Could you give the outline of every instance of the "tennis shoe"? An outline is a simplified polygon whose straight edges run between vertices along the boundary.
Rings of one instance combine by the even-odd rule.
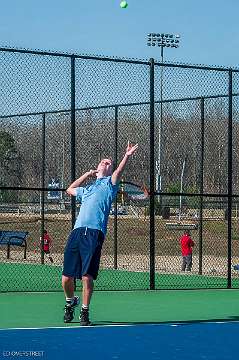
[[[91,323],[89,319],[89,309],[86,309],[82,308],[80,314],[80,325],[83,326],[87,326],[91,325]]]
[[[78,296],[74,296],[74,300],[72,304],[66,304],[64,308],[65,311],[64,316],[64,322],[67,323],[71,322],[73,320],[74,316],[75,308],[79,305],[80,301],[79,297]]]

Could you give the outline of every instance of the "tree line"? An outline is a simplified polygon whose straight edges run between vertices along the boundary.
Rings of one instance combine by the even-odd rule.
[[[183,181],[184,191],[194,192],[199,191],[202,180],[204,192],[212,192],[220,194],[227,192],[228,140],[227,130],[228,122],[225,115],[209,116],[205,119],[204,139],[202,143],[202,132],[200,120],[193,116],[181,118],[166,112],[164,116],[160,134],[161,148],[160,156],[161,160],[162,191],[179,191],[182,168],[185,159],[185,169]],[[24,117],[9,126],[6,121],[0,132],[0,186],[29,187],[42,187],[42,167],[45,166],[45,187],[51,178],[58,179],[64,189],[71,181],[71,148],[70,117],[60,119],[53,116],[46,121],[45,136],[43,140],[42,123],[32,121],[28,123]],[[84,115],[76,115],[76,177],[92,168],[95,168],[102,157],[112,157],[115,162],[119,162],[124,153],[128,140],[139,144],[138,152],[130,161],[124,174],[125,180],[133,181],[137,183],[149,185],[150,157],[150,124],[147,114],[131,116],[126,113],[122,115],[116,126],[115,121],[108,115],[95,116],[94,112],[86,111]],[[239,188],[238,170],[239,160],[238,156],[239,136],[239,128],[236,120],[233,124],[233,192],[237,192]],[[32,192],[8,192],[1,190],[1,202],[13,200],[30,201],[38,195]],[[159,155],[159,118],[158,114],[155,118],[155,144],[154,149],[156,161]],[[155,178],[158,171],[155,165]]]

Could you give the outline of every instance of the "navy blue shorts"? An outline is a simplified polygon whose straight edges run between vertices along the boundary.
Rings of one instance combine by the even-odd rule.
[[[69,277],[73,277],[79,279],[84,275],[88,274],[92,276],[94,280],[97,278],[99,268],[101,252],[102,247],[104,240],[104,234],[99,230],[82,227],[76,229],[72,231],[69,237],[65,248],[64,255],[63,271],[62,274]]]

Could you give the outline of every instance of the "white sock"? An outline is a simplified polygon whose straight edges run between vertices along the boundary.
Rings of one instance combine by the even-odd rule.
[[[88,306],[84,304],[82,304],[82,309],[89,309],[89,306]]]
[[[70,298],[66,297],[66,301],[68,304],[72,304],[74,300],[74,297]]]

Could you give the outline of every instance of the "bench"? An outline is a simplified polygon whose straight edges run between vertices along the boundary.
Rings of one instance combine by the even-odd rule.
[[[7,257],[9,260],[10,256],[10,247],[11,245],[16,246],[24,247],[24,259],[26,259],[26,255],[27,245],[26,238],[28,234],[28,232],[20,231],[1,231],[0,229],[0,245],[7,245]]]

